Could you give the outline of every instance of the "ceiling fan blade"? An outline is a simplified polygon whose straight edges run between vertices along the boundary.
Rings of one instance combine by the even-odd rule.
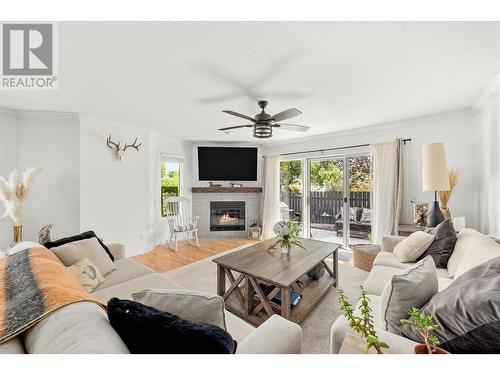
[[[303,113],[299,110],[295,108],[291,108],[291,109],[286,110],[277,114],[273,116],[273,120],[276,122],[282,121],[290,118],[295,117]]]
[[[254,125],[252,125],[248,124],[248,125],[235,126],[223,128],[217,129],[221,131],[225,131],[233,129],[248,127],[254,127]]]
[[[275,124],[274,126],[284,130],[298,131],[302,132],[306,132],[311,128],[307,126],[306,126],[290,124],[286,124],[283,123],[279,124]]]
[[[243,118],[250,121],[255,123],[257,121],[251,117],[250,117],[246,115],[242,114],[229,110],[223,110],[222,112],[238,117]]]

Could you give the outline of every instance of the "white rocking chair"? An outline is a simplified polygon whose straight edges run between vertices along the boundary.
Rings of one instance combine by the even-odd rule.
[[[169,247],[173,250],[177,251],[177,247],[178,237],[184,237],[191,246],[199,247],[197,222],[199,218],[198,216],[191,216],[191,212],[190,199],[183,197],[167,197],[167,217],[170,233]]]

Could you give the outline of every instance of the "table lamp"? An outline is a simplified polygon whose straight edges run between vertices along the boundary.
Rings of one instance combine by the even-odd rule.
[[[449,176],[443,143],[431,143],[423,146],[423,155],[422,168],[423,166],[422,181],[423,191],[434,191],[434,201],[430,208],[428,215],[427,222],[428,227],[434,227],[445,220],[444,216],[439,206],[437,195],[437,191],[447,191],[450,189],[449,180]]]

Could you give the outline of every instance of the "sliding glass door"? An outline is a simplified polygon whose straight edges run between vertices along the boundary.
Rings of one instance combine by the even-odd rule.
[[[321,159],[313,159],[308,160],[308,192],[307,197],[308,219],[308,233],[310,238],[336,243],[344,244],[343,233],[343,217],[345,190],[345,177],[344,168],[345,162],[344,158],[323,158]]]
[[[369,243],[371,239],[371,225],[370,192],[371,178],[370,174],[371,160],[367,154],[349,154],[345,155],[318,158],[308,157],[291,160],[282,160],[280,164],[280,180],[281,194],[280,198],[281,216],[283,220],[295,220],[301,225],[301,236],[340,244],[346,247],[350,244]]]

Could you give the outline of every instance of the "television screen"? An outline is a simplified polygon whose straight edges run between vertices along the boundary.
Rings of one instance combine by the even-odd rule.
[[[243,147],[198,147],[198,172],[200,181],[257,181],[257,148]]]

